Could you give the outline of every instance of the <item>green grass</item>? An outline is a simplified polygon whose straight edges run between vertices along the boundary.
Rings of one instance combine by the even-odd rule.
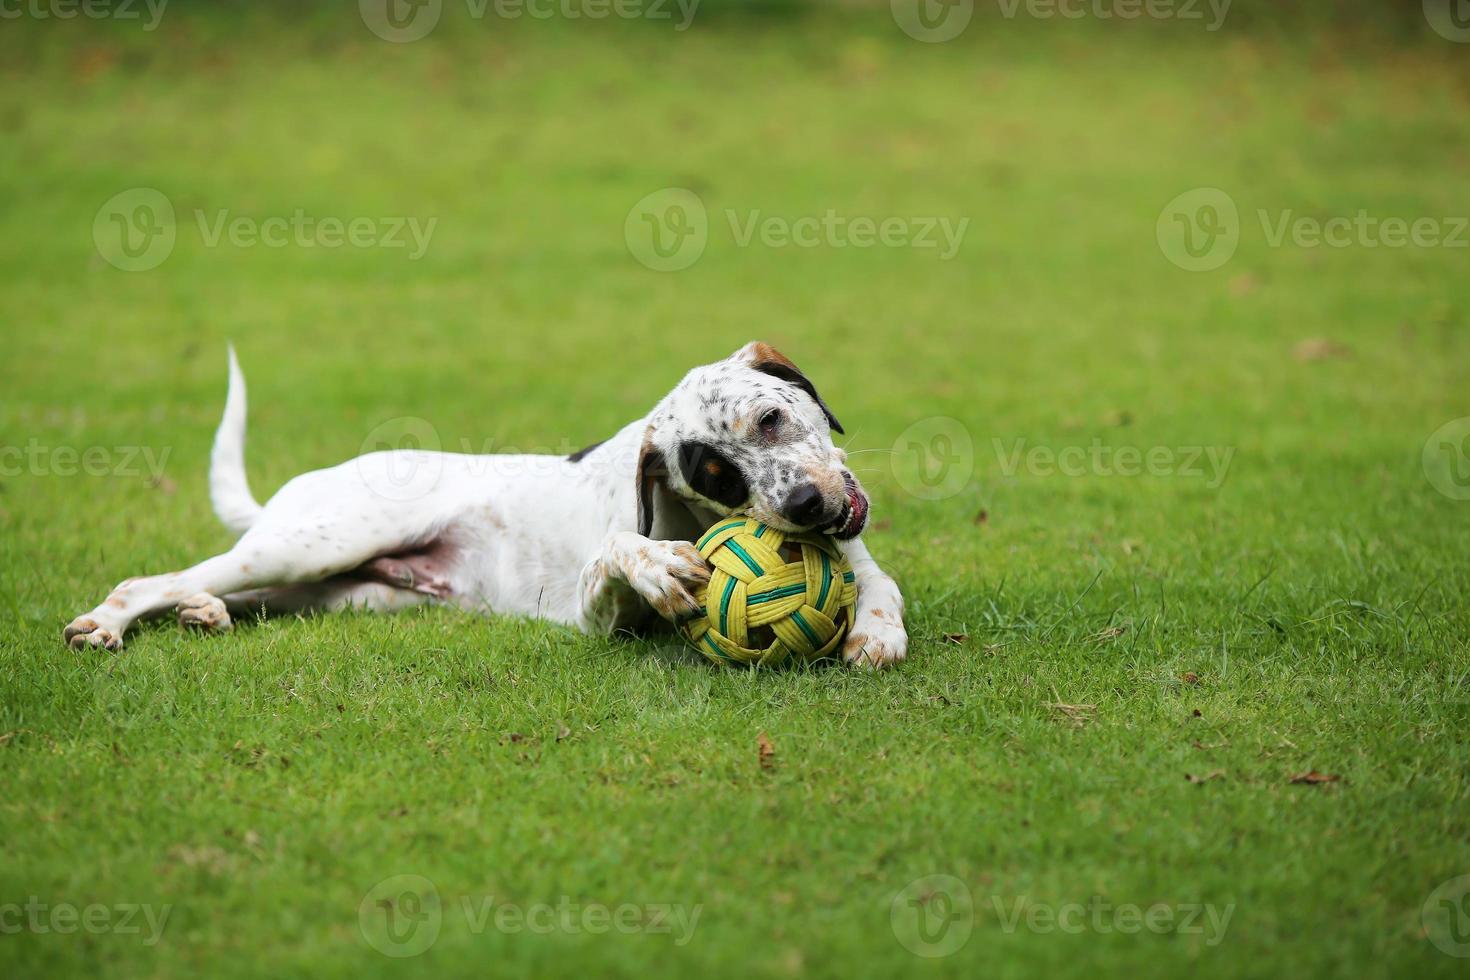
[[[1348,34],[1289,41],[1265,32],[988,21],[951,44],[916,44],[879,15],[717,17],[680,35],[652,25],[449,23],[420,43],[388,46],[365,32],[349,6],[307,17],[169,11],[156,33],[85,21],[11,24],[0,38],[0,445],[166,451],[166,480],[21,472],[0,481],[0,903],[171,905],[163,933],[0,933],[0,971],[12,976],[375,975],[404,967],[446,974],[566,976],[1159,975],[1453,975],[1464,966],[1426,939],[1421,908],[1439,883],[1470,872],[1469,505],[1438,494],[1419,462],[1429,433],[1470,411],[1470,286],[1464,249],[1270,248],[1255,214],[1464,216],[1470,140],[1465,50],[1413,31],[1390,44]],[[806,367],[846,426],[875,503],[870,545],[908,595],[911,658],[895,672],[719,670],[665,639],[588,638],[555,626],[445,611],[244,623],[227,638],[190,638],[168,623],[139,627],[121,656],[82,656],[61,647],[60,628],[123,577],[178,568],[228,545],[206,502],[206,455],[223,396],[224,343],[235,340],[251,383],[249,467],[257,491],[352,455],[384,419],[421,416],[450,448],[578,448],[640,414],[685,370],[759,337]],[[970,217],[968,234],[952,262],[925,250],[737,247],[723,214]],[[203,246],[193,209],[237,215],[438,218],[429,252]],[[698,906],[693,936],[504,932],[464,914],[495,902]],[[1222,483],[1191,476],[1054,475],[1004,464],[1017,439],[1029,447],[1211,447],[1234,452]],[[1006,930],[1016,900],[1056,906],[1107,903],[1232,908],[1224,935]],[[633,202],[668,185],[696,190],[711,214],[709,248],[689,270],[656,274],[631,258],[622,231]],[[1227,189],[1243,215],[1241,249],[1221,270],[1190,274],[1167,262],[1154,239],[1161,208],[1196,186]],[[158,187],[182,216],[174,254],[150,273],[114,270],[93,249],[92,217],[118,191]],[[936,873],[961,879],[974,897],[974,934],[960,951],[933,960],[911,955],[890,926],[890,903],[912,881]],[[443,907],[438,942],[406,963],[380,955],[359,930],[359,906],[395,874],[429,878]],[[938,416],[957,420],[963,490],[936,501],[916,496],[904,430]],[[1300,361],[1295,345],[1321,336],[1351,355]],[[1307,769],[1342,777],[1318,787],[1288,781]]]

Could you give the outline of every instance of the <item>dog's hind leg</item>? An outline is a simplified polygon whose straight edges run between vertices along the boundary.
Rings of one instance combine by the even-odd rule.
[[[385,535],[314,535],[294,523],[252,528],[228,551],[182,571],[124,581],[94,610],[75,619],[64,631],[65,640],[73,649],[93,648],[120,649],[125,631],[137,619],[163,613],[203,593],[215,597],[264,587],[319,582],[359,566],[392,549]]]
[[[223,596],[223,602],[234,615],[283,615],[356,609],[387,613],[396,612],[435,601],[432,595],[373,581],[366,581],[343,574],[320,582],[255,589]]]

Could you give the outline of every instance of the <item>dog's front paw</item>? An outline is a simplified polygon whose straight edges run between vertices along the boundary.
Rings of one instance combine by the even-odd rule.
[[[908,637],[901,618],[882,609],[859,610],[854,627],[843,646],[843,659],[855,666],[877,668],[886,667],[904,659],[907,651]]]
[[[232,622],[225,605],[221,599],[207,593],[199,593],[179,603],[177,610],[178,619],[181,626],[197,629],[207,632],[224,632],[232,629]]]
[[[99,649],[116,651],[122,648],[122,640],[120,635],[100,626],[97,621],[89,616],[83,616],[76,619],[64,629],[64,639],[72,650]]]
[[[704,559],[690,543],[642,539],[626,551],[624,569],[627,580],[636,592],[663,618],[676,623],[698,614],[703,609],[694,594],[709,581],[710,571]]]

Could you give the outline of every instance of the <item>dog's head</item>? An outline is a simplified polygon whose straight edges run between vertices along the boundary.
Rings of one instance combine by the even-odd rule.
[[[820,530],[848,540],[862,531],[868,515],[868,498],[845,463],[846,453],[832,443],[831,433],[844,431],[809,379],[789,359],[765,343],[749,343],[724,360],[692,370],[651,413],[638,468],[640,533],[652,534],[659,499],[670,495],[703,519],[702,510],[716,515],[747,514],[784,531]]]

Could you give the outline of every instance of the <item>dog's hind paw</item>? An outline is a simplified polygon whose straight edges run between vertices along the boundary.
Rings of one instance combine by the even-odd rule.
[[[64,629],[64,639],[71,649],[80,650],[101,648],[110,651],[118,651],[122,646],[121,636],[100,626],[95,619],[85,616],[76,619]]]
[[[192,628],[207,632],[224,632],[232,629],[232,622],[224,602],[219,598],[207,593],[199,593],[179,603],[177,610],[178,619],[181,626]]]

